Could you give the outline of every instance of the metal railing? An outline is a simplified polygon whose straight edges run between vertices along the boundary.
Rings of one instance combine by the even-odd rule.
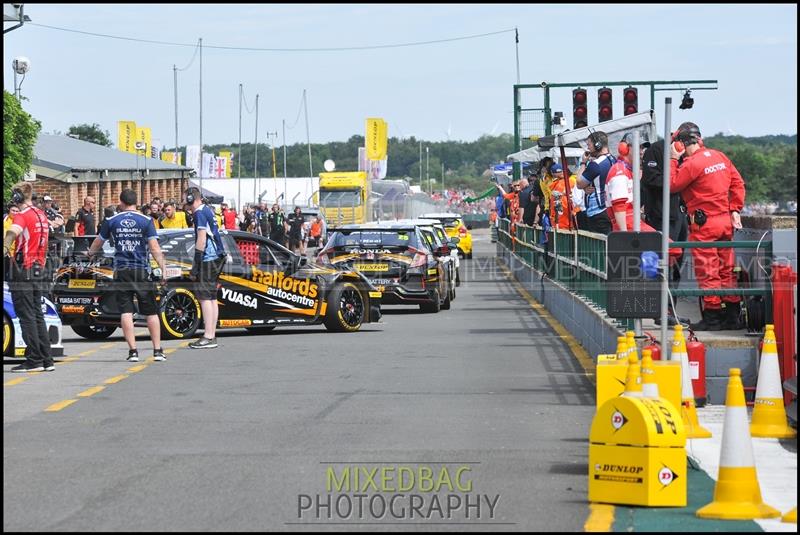
[[[606,273],[607,239],[606,235],[583,231],[568,231],[552,229],[547,232],[547,243],[543,242],[544,231],[539,227],[532,227],[522,224],[515,225],[513,238],[510,232],[510,220],[498,219],[498,242],[529,266],[546,275],[601,309],[606,310]],[[765,299],[767,323],[772,321],[772,297],[769,287],[756,288],[686,289],[670,288],[673,297],[685,296],[736,295],[744,297],[761,296]],[[772,242],[746,241],[720,242],[671,242],[669,247],[685,249],[724,248],[763,250],[765,258],[772,258]],[[770,262],[763,270],[770,279]],[[619,323],[632,325],[632,321],[618,320]]]

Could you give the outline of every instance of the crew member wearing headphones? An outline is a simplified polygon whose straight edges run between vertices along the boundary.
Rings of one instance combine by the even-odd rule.
[[[742,228],[740,214],[745,198],[745,186],[742,177],[731,161],[722,152],[705,148],[698,125],[687,122],[681,125],[673,136],[671,147],[670,176],[670,191],[680,192],[686,204],[689,216],[689,241],[707,242],[732,240],[734,229]],[[713,248],[709,249],[692,249],[696,278],[701,289],[735,288],[737,283],[734,271],[735,254],[733,248]],[[740,328],[741,297],[735,295],[719,296],[703,296],[703,321],[690,326],[694,330],[735,330]],[[678,165],[678,159],[684,155],[682,163]]]
[[[586,194],[585,200],[588,225],[586,230],[607,235],[612,231],[612,225],[606,210],[606,179],[609,170],[616,160],[608,151],[608,135],[601,131],[591,132],[587,140],[588,150],[582,158],[581,165],[576,174],[579,177],[576,186]]]
[[[196,241],[194,259],[191,271],[191,277],[196,282],[195,289],[195,295],[200,302],[204,324],[204,335],[188,346],[194,349],[218,348],[215,333],[218,318],[217,287],[218,279],[226,261],[227,257],[219,231],[219,227],[213,209],[203,202],[200,190],[195,187],[190,187],[185,194],[185,202],[192,207]]]
[[[4,237],[4,256],[11,257],[11,246],[16,242],[16,251],[11,260],[11,276],[10,289],[15,310],[20,322],[23,340],[26,344],[25,362],[10,370],[18,373],[42,371],[54,371],[54,362],[50,354],[50,343],[42,309],[42,299],[45,283],[45,267],[48,244],[49,224],[44,211],[32,205],[32,187],[30,183],[23,183],[14,187],[11,198],[12,203],[19,205],[21,211],[14,215],[12,224]]]

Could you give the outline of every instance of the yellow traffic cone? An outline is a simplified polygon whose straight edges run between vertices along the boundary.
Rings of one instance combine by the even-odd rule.
[[[681,414],[686,432],[686,437],[690,439],[710,438],[713,435],[699,423],[691,380],[688,356],[682,326],[677,324],[674,328],[674,335],[670,357],[670,361],[676,361],[681,363],[681,375],[682,379],[681,394]]]
[[[618,337],[616,356],[619,361],[620,360],[627,359],[627,350],[628,352],[627,340],[625,336]]]
[[[752,437],[773,438],[794,438],[797,432],[788,425],[781,383],[775,335],[773,325],[767,324],[759,369],[754,408],[750,428]]]
[[[635,332],[633,331],[626,331],[626,336],[627,350],[628,348],[627,354],[636,353]],[[638,352],[636,355],[638,361]]]
[[[715,486],[713,502],[699,509],[696,514],[701,518],[709,518],[735,520],[742,520],[780,517],[779,511],[763,503],[754,462],[753,450],[747,422],[747,412],[740,368],[731,368],[727,391],[725,416],[717,482]]]
[[[631,354],[628,358],[628,368],[626,376],[625,390],[621,396],[629,397],[642,398],[642,388],[640,364],[635,354]]]
[[[642,353],[641,367],[642,387],[642,394],[644,398],[659,398],[659,394],[658,385],[655,379],[655,371],[653,368],[653,363],[650,349],[644,349]]]
[[[788,523],[797,523],[797,517],[796,519],[797,512],[797,508],[795,507],[784,515],[782,518],[782,521]]]

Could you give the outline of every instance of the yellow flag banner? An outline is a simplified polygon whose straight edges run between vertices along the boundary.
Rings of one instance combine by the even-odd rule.
[[[232,163],[232,159],[233,153],[229,151],[219,151],[219,158],[225,158],[226,162],[225,169],[225,177],[230,179],[231,175]]]
[[[134,144],[136,140],[136,123],[133,121],[118,121],[118,138],[117,145],[118,149],[124,151],[124,152],[135,153],[135,148]]]
[[[382,160],[386,158],[388,145],[388,123],[380,118],[366,118],[366,138],[367,159],[372,160]]]
[[[182,153],[178,153],[169,151],[162,151],[161,154],[161,160],[166,162],[173,163],[178,165],[182,165]]]
[[[136,127],[136,141],[144,141],[146,145],[144,152],[144,155],[149,156],[150,154],[152,143],[152,137],[151,128],[147,127]]]

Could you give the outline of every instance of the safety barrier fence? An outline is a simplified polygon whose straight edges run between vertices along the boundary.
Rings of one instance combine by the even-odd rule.
[[[498,219],[498,241],[526,264],[579,295],[592,305],[606,311],[606,273],[607,239],[605,235],[581,230],[571,231],[556,229],[545,231],[540,227],[533,227],[516,223],[512,237],[509,219]],[[766,322],[772,323],[772,293],[768,287],[756,288],[734,288],[706,289],[670,288],[673,297],[719,295],[760,296],[765,300]],[[763,251],[765,258],[772,259],[772,243],[768,241],[754,241],[698,242],[671,242],[670,247],[686,249],[721,248],[751,249]],[[632,320],[616,320],[617,324],[627,329],[632,327]],[[771,260],[765,268],[767,276],[771,278]]]

